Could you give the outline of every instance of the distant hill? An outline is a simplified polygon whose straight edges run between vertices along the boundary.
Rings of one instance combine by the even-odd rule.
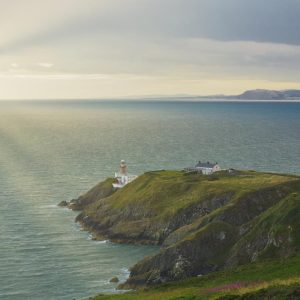
[[[300,99],[300,90],[285,90],[281,91],[273,90],[258,89],[254,90],[249,90],[239,95],[235,96],[228,96],[225,98],[231,98],[245,100],[293,100]]]
[[[262,100],[260,101],[271,100],[275,101],[286,100],[300,100],[300,90],[293,89],[289,90],[277,90],[257,89],[252,90],[248,90],[238,95],[226,95],[222,94],[212,95],[192,95],[186,94],[164,95],[149,95],[125,97],[131,99],[142,99],[154,101],[156,100],[159,101],[163,100],[164,101],[183,101],[216,100],[250,100],[257,101]]]

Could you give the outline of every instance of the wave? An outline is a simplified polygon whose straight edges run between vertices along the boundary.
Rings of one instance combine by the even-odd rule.
[[[109,240],[95,240],[92,234],[88,234],[88,235],[87,239],[92,241],[97,244],[104,244],[109,243]]]

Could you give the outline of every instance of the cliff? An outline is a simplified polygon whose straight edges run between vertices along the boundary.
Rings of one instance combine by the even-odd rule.
[[[232,299],[256,300],[261,299],[284,300],[288,299],[293,300],[300,299],[300,278],[299,273],[300,255],[296,255],[285,259],[270,260],[257,262],[211,273],[207,275],[189,278],[179,281],[166,283],[124,293],[111,295],[100,295],[90,299],[97,300],[152,300],[156,299],[171,300],[227,300]]]
[[[119,242],[162,245],[160,251],[153,256],[147,257],[132,267],[130,277],[122,287],[134,287],[144,285],[149,285],[182,279],[187,277],[203,275],[216,271],[230,268],[240,265],[264,260],[271,257],[286,258],[298,253],[300,241],[298,232],[300,228],[300,176],[263,173],[248,171],[237,171],[233,173],[219,172],[209,176],[175,171],[158,171],[145,173],[120,190],[114,191],[108,187],[112,179],[106,181],[71,203],[70,207],[83,210],[76,219],[97,238]]]

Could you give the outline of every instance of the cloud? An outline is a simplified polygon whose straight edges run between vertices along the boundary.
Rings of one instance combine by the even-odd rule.
[[[1,72],[0,74],[0,78],[9,79],[26,79],[47,80],[71,80],[69,81],[76,80],[102,80],[109,79],[112,77],[106,74],[91,74],[77,73],[79,74],[71,73],[64,73],[48,74],[44,74],[28,72],[28,70],[21,70],[20,72],[16,72],[11,70],[8,70],[8,72]]]
[[[45,62],[41,62],[36,64],[39,66],[45,68],[49,68],[53,67],[53,63]]]
[[[162,86],[160,82],[168,82],[167,88],[180,89],[177,83],[172,88],[171,83],[177,80],[195,83],[200,80],[244,80],[255,80],[279,82],[300,82],[300,33],[300,0],[130,0],[62,0],[58,2],[50,0],[28,0],[24,3],[18,0],[0,0],[0,73],[10,67],[8,77],[21,80],[53,81],[60,80],[73,82],[83,80],[85,83],[105,79],[117,82],[115,89],[124,82],[133,82],[128,78],[143,78],[143,82],[147,80],[157,87]],[[66,90],[70,92],[70,84]],[[135,93],[134,85],[131,93]]]
[[[68,0],[60,1],[59,5],[54,1],[46,0],[42,2],[35,0],[31,0],[26,14],[18,16],[17,29],[22,32],[23,24],[28,31],[23,34],[11,39],[0,45],[0,53],[5,53],[43,44],[50,44],[72,38],[93,35],[101,42],[102,38],[107,35],[118,37],[135,36],[137,43],[139,38],[147,37],[148,39],[167,38],[203,38],[224,41],[251,41],[300,45],[300,0],[243,0],[187,0],[124,0],[94,1]],[[31,27],[27,28],[28,21]],[[39,16],[36,11],[41,12]]]

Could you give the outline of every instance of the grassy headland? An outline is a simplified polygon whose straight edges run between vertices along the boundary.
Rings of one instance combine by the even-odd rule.
[[[162,245],[160,251],[155,255],[147,257],[132,267],[130,277],[121,287],[126,288],[141,288],[163,284],[141,294],[130,293],[118,299],[204,299],[211,296],[198,291],[203,289],[243,281],[241,288],[246,290],[248,282],[254,279],[266,281],[269,277],[270,284],[263,282],[268,289],[277,280],[284,280],[276,283],[283,285],[290,284],[299,284],[299,276],[285,276],[291,273],[296,263],[299,267],[300,225],[300,176],[250,171],[218,172],[209,176],[179,171],[154,171],[145,173],[123,188],[116,191],[111,188],[112,179],[108,179],[94,188],[86,194],[68,204],[71,208],[83,210],[76,219],[98,239],[108,239],[118,242]],[[275,265],[268,259],[279,259],[280,269]],[[289,261],[290,269],[282,267]],[[178,280],[197,276],[179,283]],[[106,296],[102,299],[108,299],[120,296]],[[176,280],[176,284],[165,284]],[[143,298],[133,298],[140,294]],[[263,286],[257,283],[256,288]]]

